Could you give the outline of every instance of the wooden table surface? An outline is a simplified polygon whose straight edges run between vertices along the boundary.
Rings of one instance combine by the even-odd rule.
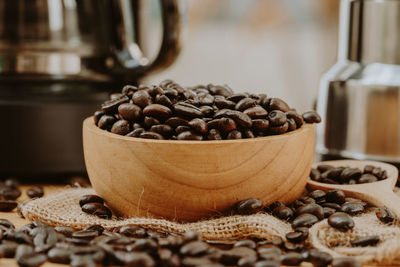
[[[29,222],[28,220],[21,218],[21,216],[16,212],[18,211],[14,211],[12,212],[0,212],[0,219],[7,219],[11,221],[15,226],[18,229]],[[67,186],[59,185],[45,185],[44,188],[45,192],[45,196],[48,195],[55,193],[65,188]],[[14,259],[9,259],[1,258],[0,261],[0,266],[7,266],[11,267],[18,266]],[[21,186],[20,189],[22,192],[22,194],[18,201],[23,202],[28,201],[29,199],[26,195],[25,190],[31,186]],[[47,262],[44,264],[40,266],[47,267],[55,267],[66,266],[66,265],[51,263]],[[311,264],[309,265],[307,263],[307,266],[312,266]],[[365,265],[364,265],[364,266],[369,267]],[[379,265],[382,266],[384,265]]]

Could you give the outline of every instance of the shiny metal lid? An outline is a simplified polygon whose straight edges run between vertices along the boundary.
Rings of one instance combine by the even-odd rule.
[[[373,63],[400,64],[400,0],[342,0],[341,5],[341,9],[339,45],[339,60],[346,59],[362,63]]]

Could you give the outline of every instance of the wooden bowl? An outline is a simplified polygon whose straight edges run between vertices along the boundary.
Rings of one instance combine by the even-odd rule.
[[[90,180],[97,194],[104,198],[109,206],[123,216],[144,216],[184,221],[193,221],[219,214],[233,206],[236,202],[249,198],[257,198],[268,204],[278,200],[287,203],[293,201],[301,195],[307,182],[313,158],[315,133],[314,126],[308,124],[295,131],[280,135],[249,139],[214,141],[195,141],[153,140],[121,136],[100,129],[95,125],[92,117],[85,119],[83,126],[83,138],[85,161]]]

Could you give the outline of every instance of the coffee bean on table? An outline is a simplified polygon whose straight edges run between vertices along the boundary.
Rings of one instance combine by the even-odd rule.
[[[379,207],[376,211],[376,215],[378,219],[382,222],[387,224],[391,223],[395,220],[396,216],[395,215],[390,209],[385,206],[381,206],[383,207]]]
[[[80,198],[79,203],[79,204],[81,207],[86,204],[89,203],[98,203],[102,204],[104,203],[104,199],[96,195],[91,194],[89,195],[84,195]]]
[[[300,227],[311,227],[311,226],[319,221],[318,217],[312,214],[305,213],[298,216],[293,220],[292,225],[292,226],[294,229]]]
[[[3,212],[9,212],[13,210],[18,206],[18,202],[17,201],[9,200],[0,200],[0,211]]]
[[[26,194],[31,198],[38,198],[43,196],[44,194],[44,192],[43,187],[39,186],[35,186],[30,188],[26,191]]]
[[[302,252],[304,260],[311,263],[315,266],[327,266],[332,262],[333,258],[331,255],[325,252],[320,251],[312,248]]]
[[[311,111],[303,113],[302,118],[303,116],[304,121],[307,123],[320,123],[321,121],[321,117],[314,111]]]
[[[373,235],[369,236],[365,236],[359,237],[351,241],[352,246],[359,246],[363,247],[368,246],[374,246],[380,241],[380,237],[377,235]]]
[[[363,266],[361,262],[354,258],[346,257],[342,257],[344,258],[335,258],[331,263],[331,267],[361,267]]]
[[[354,222],[352,218],[346,213],[342,212],[337,212],[329,217],[328,219],[328,223],[330,226],[339,230],[346,231],[351,230],[353,227],[354,229]]]

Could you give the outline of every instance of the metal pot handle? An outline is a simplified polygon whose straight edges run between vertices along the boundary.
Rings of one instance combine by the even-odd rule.
[[[173,63],[180,51],[181,47],[181,41],[182,13],[179,6],[178,0],[159,0],[161,8],[163,33],[161,46],[158,54],[151,63],[143,54],[137,42],[137,38],[135,30],[138,27],[135,24],[135,20],[132,7],[132,0],[118,0],[118,5],[122,15],[121,17],[123,30],[122,38],[122,50],[116,52],[116,57],[119,64],[122,69],[120,69],[121,72],[136,76],[141,76],[150,72],[162,69],[167,67]]]

